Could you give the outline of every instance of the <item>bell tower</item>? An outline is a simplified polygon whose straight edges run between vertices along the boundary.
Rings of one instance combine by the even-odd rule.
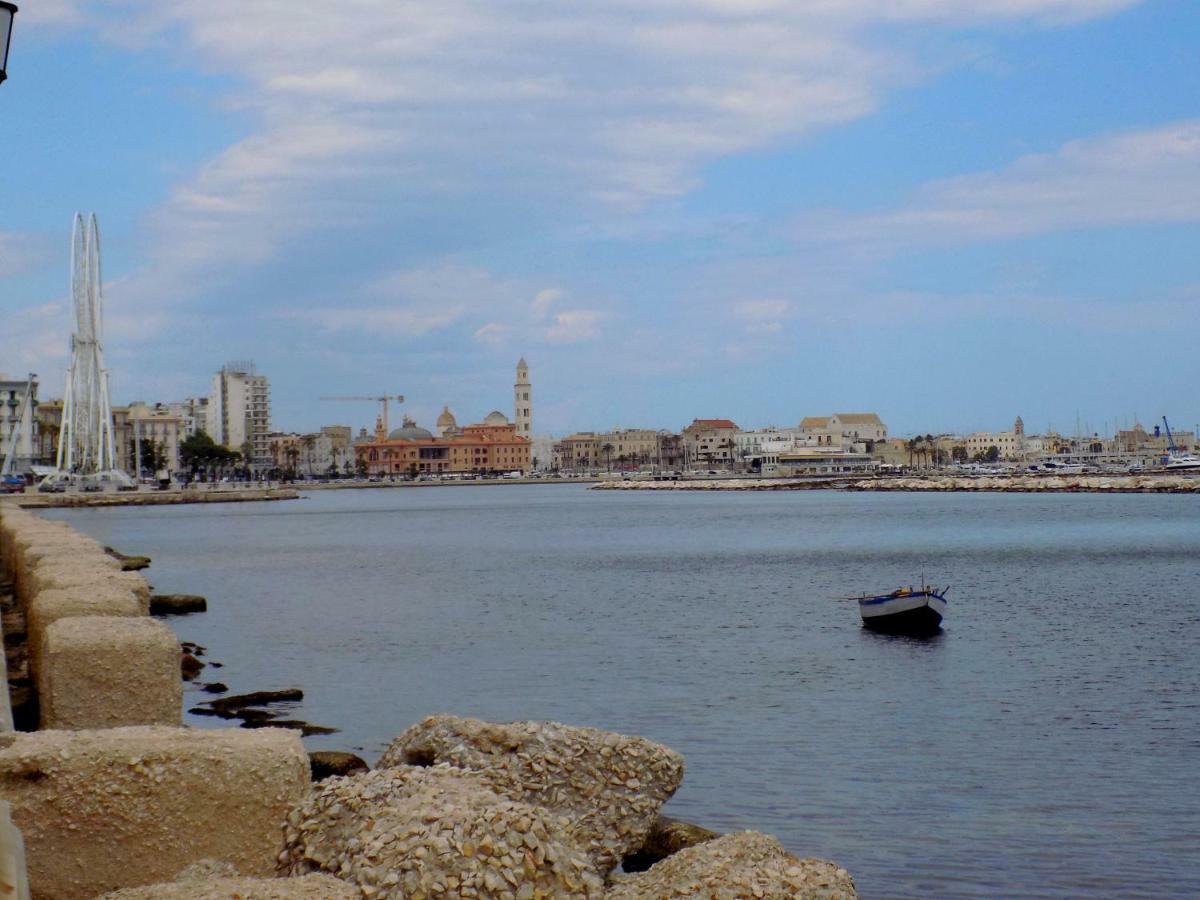
[[[516,382],[514,386],[514,419],[518,436],[532,440],[531,424],[532,420],[532,388],[529,378],[528,366],[523,356],[517,364],[516,373]]]

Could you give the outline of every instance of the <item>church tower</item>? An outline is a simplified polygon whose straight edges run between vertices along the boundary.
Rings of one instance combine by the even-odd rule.
[[[532,440],[532,432],[531,428],[532,388],[529,378],[528,365],[523,357],[517,363],[516,376],[516,382],[514,386],[514,419],[518,436]]]

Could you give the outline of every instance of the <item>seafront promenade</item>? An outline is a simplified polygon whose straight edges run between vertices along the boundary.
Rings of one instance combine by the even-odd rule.
[[[0,505],[0,583],[11,600],[4,621],[28,653],[28,694],[19,719],[26,731],[12,731],[11,718],[0,735],[0,795],[22,837],[32,898],[201,898],[496,897],[656,898],[684,891],[712,895],[856,897],[850,873],[826,860],[796,858],[769,835],[748,831],[723,836],[665,818],[660,810],[681,784],[685,767],[680,754],[643,738],[549,722],[497,724],[445,715],[428,717],[397,736],[373,770],[316,781],[298,731],[286,728],[192,728],[182,727],[181,644],[171,629],[150,615],[150,585],[93,539],[21,507],[12,499]],[[14,861],[21,855],[14,832],[0,830],[0,855]]]

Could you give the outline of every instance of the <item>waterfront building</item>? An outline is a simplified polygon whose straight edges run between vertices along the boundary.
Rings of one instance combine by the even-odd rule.
[[[975,432],[964,437],[961,444],[965,446],[969,459],[987,453],[990,447],[995,446],[998,450],[1000,459],[1013,460],[1021,458],[1023,449],[1023,436],[1018,436],[1013,430],[1004,432]]]
[[[620,470],[627,471],[654,464],[657,458],[658,444],[658,432],[650,429],[615,429],[598,435],[600,455],[608,468],[616,467]]]
[[[861,450],[846,449],[825,445],[801,447],[781,453],[763,468],[764,473],[782,476],[856,474],[865,474],[878,470],[879,462],[870,454]]]
[[[798,426],[805,436],[817,438],[818,444],[829,446],[845,446],[858,442],[879,442],[887,439],[887,428],[876,413],[836,413],[829,416],[811,416],[803,418]]]
[[[575,473],[591,473],[600,466],[600,442],[595,432],[577,432],[561,439],[554,445],[554,465],[558,470]]]
[[[730,419],[694,419],[690,425],[683,429],[682,435],[687,465],[691,467],[707,467],[716,466],[729,467],[734,461],[736,450],[735,437],[739,431],[738,426]]]
[[[144,460],[153,455],[158,457],[161,468],[174,472],[180,470],[179,444],[186,436],[183,418],[172,414],[170,405],[158,403],[151,406],[141,402],[133,402],[126,408],[114,408],[114,414],[119,410],[124,411],[130,434],[127,440],[130,445],[127,449],[130,466],[125,469],[132,473],[135,469],[134,462],[136,455],[135,447],[140,443]],[[151,455],[145,448],[148,442],[157,451]],[[122,433],[115,428],[117,435]]]
[[[38,419],[35,412],[38,406],[37,392],[38,384],[36,376],[32,375],[25,379],[10,380],[6,375],[0,374],[0,465],[5,460],[10,450],[12,451],[11,470],[15,473],[24,473],[39,461],[38,446],[39,438]]]
[[[375,439],[355,442],[354,450],[359,468],[373,475],[463,474],[493,474],[529,470],[531,462],[531,441],[517,433],[517,426],[498,411],[493,411],[481,423],[465,426],[455,433],[438,438],[406,416],[401,427],[385,434],[381,422],[377,423]]]
[[[436,431],[438,437],[447,437],[459,432],[455,416],[449,409],[448,406],[444,406],[443,411],[439,416],[436,423]]]
[[[685,457],[684,440],[681,434],[661,430],[657,435],[657,461],[660,469],[668,471],[678,471],[683,469]]]
[[[206,415],[207,431],[216,443],[243,454],[246,461],[256,468],[268,468],[272,463],[269,434],[270,410],[269,384],[266,376],[257,374],[251,362],[232,362],[223,367],[213,378]]]
[[[190,397],[183,400],[167,403],[168,414],[178,417],[181,422],[181,438],[186,439],[199,431],[207,429],[207,419],[208,397]]]
[[[516,370],[516,382],[514,386],[514,414],[516,433],[527,440],[532,440],[532,386],[530,382],[528,366],[523,356],[518,362]]]
[[[290,470],[294,473],[301,471],[302,437],[301,433],[273,432],[268,435],[268,444],[272,467],[285,471]]]

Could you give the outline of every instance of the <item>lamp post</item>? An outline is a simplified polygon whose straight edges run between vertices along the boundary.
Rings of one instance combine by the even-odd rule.
[[[18,9],[16,5],[6,0],[0,0],[0,84],[7,78],[6,72],[13,18]]]

